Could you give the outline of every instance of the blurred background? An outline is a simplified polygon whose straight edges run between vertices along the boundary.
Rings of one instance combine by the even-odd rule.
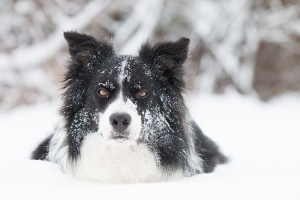
[[[67,44],[63,37],[63,32],[74,30],[92,35],[98,38],[113,39],[117,54],[136,54],[144,41],[176,40],[183,36],[191,38],[189,59],[186,63],[188,87],[191,98],[186,99],[193,118],[207,135],[219,144],[224,153],[230,158],[230,164],[218,167],[210,176],[196,176],[171,185],[151,185],[151,191],[158,189],[157,195],[167,191],[168,200],[171,190],[174,197],[199,196],[199,188],[204,199],[299,199],[300,161],[299,154],[300,128],[299,124],[300,102],[300,0],[93,0],[0,0],[0,178],[0,186],[11,187],[6,196],[0,199],[13,199],[11,195],[17,195],[16,199],[25,199],[24,194],[30,192],[39,197],[27,199],[40,199],[46,193],[36,188],[47,187],[76,186],[84,183],[70,180],[62,175],[59,169],[46,162],[27,162],[34,148],[49,135],[59,120],[58,111],[61,82],[68,59]],[[142,186],[137,189],[134,184],[126,187],[112,185],[105,188],[109,200],[113,191],[118,191],[118,199],[127,199],[138,192],[139,197],[149,193],[149,185]],[[53,192],[55,198],[47,191],[49,200],[73,194],[75,199],[88,195],[98,197],[99,190],[93,188],[93,192],[85,192],[80,188],[81,195],[63,190]]]
[[[66,0],[0,0],[0,111],[6,111],[19,106],[45,102],[55,99],[59,94],[60,83],[68,57],[66,43],[63,38],[63,31],[75,30],[93,35],[100,38],[113,38],[117,53],[136,54],[142,42],[148,39],[156,41],[163,40],[175,40],[182,36],[189,37],[191,41],[189,61],[187,62],[188,72],[188,86],[191,91],[222,94],[229,90],[234,90],[241,94],[252,96],[263,101],[267,101],[286,93],[300,93],[300,0],[150,0],[141,1],[135,0],[118,1],[114,0],[101,0],[97,1],[81,0],[76,1]]]

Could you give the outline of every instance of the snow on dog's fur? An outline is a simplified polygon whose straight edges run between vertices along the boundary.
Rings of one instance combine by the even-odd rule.
[[[182,95],[185,85],[183,78],[184,70],[183,66],[188,54],[189,39],[183,37],[174,42],[161,42],[152,46],[148,43],[143,44],[137,56],[131,56],[117,55],[109,42],[98,41],[91,36],[74,32],[66,32],[64,35],[69,45],[70,61],[65,78],[65,85],[63,97],[63,105],[61,111],[62,119],[54,134],[43,142],[33,153],[33,159],[46,159],[59,164],[64,172],[78,177],[105,182],[143,182],[160,181],[183,176],[190,176],[204,172],[211,172],[218,163],[224,163],[226,159],[219,151],[215,143],[205,136],[190,117]]]

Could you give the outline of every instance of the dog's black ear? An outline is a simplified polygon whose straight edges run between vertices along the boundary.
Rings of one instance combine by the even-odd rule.
[[[152,47],[151,46],[148,42],[143,45],[142,46],[139,52],[139,56],[144,60],[150,62],[167,59],[171,60],[175,63],[173,64],[181,65],[184,63],[187,58],[188,53],[188,49],[190,41],[190,39],[189,38],[181,37],[180,39],[174,42],[160,42],[156,44]]]
[[[81,34],[77,32],[64,32],[64,36],[68,43],[69,47],[69,52],[73,60],[75,60],[79,63],[84,65],[91,61],[102,61],[107,58],[111,56],[114,52],[112,46],[106,43],[97,41],[94,37],[85,34]]]
[[[143,45],[142,46],[139,52],[139,55],[142,60],[147,63],[155,64],[158,68],[162,75],[166,77],[171,81],[181,82],[183,84],[182,76],[183,74],[183,68],[182,66],[188,56],[188,49],[190,41],[190,38],[181,37],[180,39],[174,42],[160,42],[156,44],[152,47],[148,42]]]

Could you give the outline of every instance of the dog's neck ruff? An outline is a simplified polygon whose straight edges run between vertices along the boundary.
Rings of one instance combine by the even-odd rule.
[[[182,177],[182,171],[179,170],[170,176],[165,174],[158,166],[154,155],[145,144],[134,141],[128,141],[121,143],[117,141],[104,139],[100,134],[94,133],[88,134],[85,138],[81,150],[81,156],[75,161],[71,161],[69,156],[68,147],[65,143],[65,139],[68,137],[63,125],[58,130],[52,139],[50,146],[50,151],[48,157],[49,160],[61,165],[63,171],[67,174],[89,180],[111,183],[127,183],[150,182],[155,182],[175,179]]]

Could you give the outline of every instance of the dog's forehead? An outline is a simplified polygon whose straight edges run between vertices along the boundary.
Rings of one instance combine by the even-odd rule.
[[[106,60],[107,61],[101,64],[97,65],[97,69],[96,72],[98,77],[114,77],[114,78],[118,77],[121,71],[122,62],[126,59],[125,56],[117,56],[110,59]]]
[[[129,83],[130,85],[140,83],[146,82],[150,79],[152,74],[150,66],[142,62],[139,57],[133,56],[118,55],[110,59],[105,63],[98,69],[98,76],[97,80],[100,82],[113,82],[121,87]]]
[[[150,76],[151,78],[151,67],[140,60],[139,57],[131,56],[126,56],[124,60],[122,62],[120,76],[119,76],[123,83],[125,82],[129,83],[130,81],[131,83],[138,82],[142,82],[147,81]]]

